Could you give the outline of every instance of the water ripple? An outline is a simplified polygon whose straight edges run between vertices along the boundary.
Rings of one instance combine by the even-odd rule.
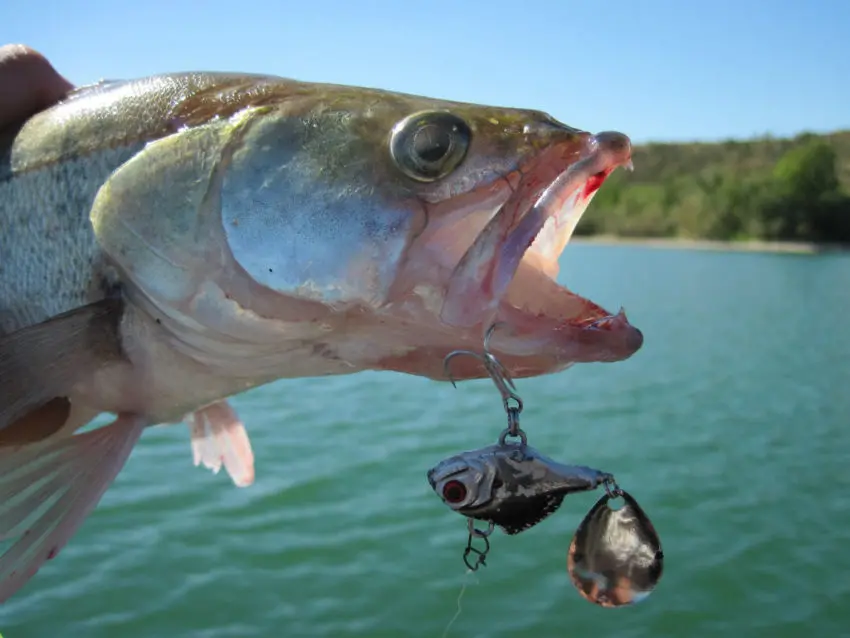
[[[664,542],[667,567],[659,589],[646,604],[614,613],[583,602],[567,580],[566,552],[576,527],[599,494],[571,495],[557,514],[517,538],[495,533],[487,568],[468,576],[460,558],[466,539],[464,521],[442,504],[424,480],[427,469],[446,455],[492,443],[505,423],[498,396],[486,380],[452,386],[401,375],[373,374],[283,382],[234,399],[249,431],[257,459],[257,483],[246,490],[233,487],[227,476],[192,467],[187,427],[175,426],[147,431],[125,470],[73,542],[0,612],[0,632],[14,638],[71,633],[75,638],[177,636],[192,638],[259,637],[440,636],[453,614],[464,582],[463,609],[449,636],[500,638],[508,636],[613,635],[624,638],[734,635],[780,637],[846,635],[850,561],[850,474],[845,467],[850,441],[850,331],[814,329],[810,309],[817,307],[818,318],[850,316],[846,259],[714,254],[580,246],[567,252],[563,269],[572,286],[608,306],[624,305],[646,338],[644,350],[626,363],[574,367],[564,373],[518,383],[527,407],[522,419],[532,444],[553,457],[613,471],[651,516]]]

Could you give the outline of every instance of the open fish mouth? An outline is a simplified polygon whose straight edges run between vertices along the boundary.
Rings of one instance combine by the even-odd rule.
[[[574,362],[615,361],[628,358],[642,346],[642,333],[629,323],[623,311],[614,314],[554,281],[559,271],[558,261],[578,223],[596,193],[610,174],[620,166],[632,170],[630,139],[621,133],[605,132],[594,135],[582,132],[583,142],[577,149],[575,142],[552,145],[524,167],[507,177],[512,193],[489,220],[460,259],[451,275],[441,311],[441,320],[448,325],[467,328],[499,322],[508,324],[501,340],[493,342],[504,355],[538,356],[546,349],[557,363],[538,364],[560,369]],[[523,375],[522,365],[513,366],[514,374]],[[526,373],[535,374],[534,366],[530,364]]]

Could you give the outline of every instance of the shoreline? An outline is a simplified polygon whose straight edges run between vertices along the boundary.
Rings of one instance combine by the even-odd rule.
[[[601,245],[610,245],[637,246],[654,248],[738,252],[788,253],[793,254],[820,254],[834,252],[850,252],[850,245],[809,242],[751,240],[731,241],[691,239],[685,238],[653,238],[623,237],[611,235],[593,235],[589,236],[574,236],[570,239],[570,243],[579,243]]]

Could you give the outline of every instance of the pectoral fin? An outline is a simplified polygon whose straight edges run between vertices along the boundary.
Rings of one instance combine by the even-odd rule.
[[[99,502],[104,493],[124,465],[146,424],[144,419],[130,415],[121,415],[110,425],[76,435],[14,448],[0,449],[0,540],[17,539],[0,556],[0,603],[4,602],[27,582],[45,562],[56,556]]]
[[[120,343],[119,324],[123,309],[122,300],[110,298],[61,314],[46,321],[0,337],[0,445],[31,442],[52,434],[66,422],[70,408],[67,398],[73,387],[80,379],[107,364],[125,359]]]

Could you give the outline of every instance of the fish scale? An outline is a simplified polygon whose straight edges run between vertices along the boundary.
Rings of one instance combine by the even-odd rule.
[[[138,151],[141,145],[132,148],[112,149],[92,157],[71,159],[60,164],[48,164],[19,173],[13,172],[0,181],[0,223],[3,229],[0,241],[0,333],[9,333],[103,298],[106,291],[103,257],[95,239],[88,214],[97,191],[112,171]]]

